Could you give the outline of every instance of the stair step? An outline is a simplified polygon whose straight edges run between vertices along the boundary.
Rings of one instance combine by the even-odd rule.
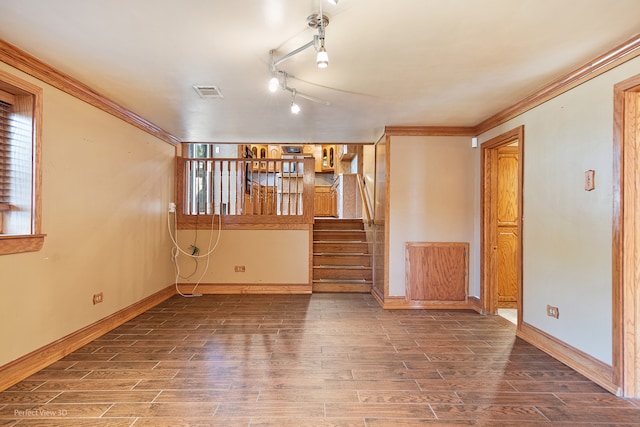
[[[339,240],[366,241],[366,232],[363,230],[314,230],[313,237],[314,241]]]
[[[312,286],[312,292],[327,292],[336,293],[340,292],[345,293],[370,293],[372,288],[372,282],[368,281],[342,281],[314,280]]]
[[[364,230],[364,222],[360,219],[315,219],[314,224],[314,230]]]
[[[352,266],[315,266],[313,269],[313,280],[325,279],[341,281],[344,280],[372,280],[372,270],[370,267]]]
[[[314,254],[313,259],[314,266],[326,266],[330,265],[335,266],[358,266],[371,267],[371,259],[370,255],[358,254],[349,254],[317,253],[319,254]]]
[[[365,242],[349,242],[329,241],[327,242],[324,241],[320,242],[313,242],[313,253],[355,253],[364,254],[368,253],[368,244]]]

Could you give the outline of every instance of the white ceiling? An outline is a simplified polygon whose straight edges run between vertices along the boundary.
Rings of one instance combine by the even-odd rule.
[[[184,141],[211,142],[374,142],[385,126],[472,126],[640,32],[640,0],[339,0],[337,7],[321,0],[0,0],[0,37],[89,86]],[[326,46],[331,63],[324,71],[315,67],[315,51],[311,47],[280,66],[294,77],[288,83],[297,90],[331,102],[329,106],[298,99],[302,112],[296,117],[289,112],[290,94],[282,90],[272,94],[267,91],[269,51],[277,48],[277,58],[310,41],[316,32],[306,25],[306,16],[319,11],[320,3],[331,20],[326,30]],[[203,101],[191,86],[217,85],[225,98]]]

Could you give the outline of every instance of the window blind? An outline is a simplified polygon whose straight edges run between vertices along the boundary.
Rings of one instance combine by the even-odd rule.
[[[7,103],[0,101],[0,203],[7,204],[10,202],[10,188],[11,166],[11,158],[12,156],[10,130],[10,117],[11,105]]]

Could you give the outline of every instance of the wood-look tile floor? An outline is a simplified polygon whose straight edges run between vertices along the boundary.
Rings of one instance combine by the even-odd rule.
[[[282,426],[371,426],[465,425],[500,426],[566,425],[579,426],[640,425],[640,402],[615,397],[579,374],[514,336],[514,325],[501,317],[451,311],[383,311],[369,294],[318,294],[286,296],[206,296],[198,298],[173,297],[0,394],[0,426]]]

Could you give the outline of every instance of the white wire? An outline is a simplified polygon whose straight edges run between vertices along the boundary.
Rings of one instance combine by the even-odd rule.
[[[192,253],[189,253],[180,248],[177,241],[177,235],[175,239],[171,230],[170,219],[170,214],[167,217],[167,225],[169,232],[170,237],[176,249],[186,255],[193,258],[204,258],[209,256],[216,248],[219,241],[221,228],[221,215],[218,215],[219,219],[218,240],[212,250],[203,255],[196,255]],[[215,214],[212,214],[212,223],[210,239],[209,244],[209,249],[211,246],[211,242],[213,238],[213,229]],[[177,231],[177,220],[174,212],[174,227]]]
[[[171,227],[170,216],[171,212],[167,216],[167,225],[170,237],[174,245],[172,249],[172,255],[174,262],[174,267],[176,272],[175,283],[175,287],[178,294],[184,297],[198,297],[203,295],[201,294],[196,294],[195,292],[208,270],[210,262],[210,256],[217,248],[220,241],[222,217],[218,214],[219,220],[217,237],[214,247],[211,246],[213,239],[213,231],[215,220],[215,214],[212,214],[212,219],[208,249],[206,255],[197,255],[191,254],[181,249],[177,241],[177,216],[174,212],[174,227],[176,236],[175,239]],[[180,291],[178,283],[180,277],[180,270],[178,262],[178,257],[180,253],[195,259],[207,257],[207,260],[202,274],[196,283],[190,294],[185,294]]]

